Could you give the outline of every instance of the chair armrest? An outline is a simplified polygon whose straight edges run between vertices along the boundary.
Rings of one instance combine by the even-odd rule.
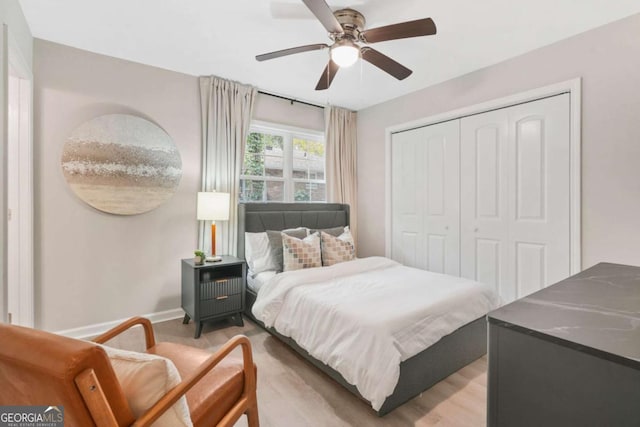
[[[145,337],[146,349],[152,348],[155,344],[155,339],[151,322],[148,319],[140,317],[134,317],[128,320],[127,320],[95,338],[92,341],[99,344],[103,344],[113,338],[134,326],[139,325],[143,326]]]
[[[202,378],[211,370],[233,350],[237,347],[241,345],[243,356],[244,386],[242,398],[247,398],[248,392],[256,387],[256,383],[255,372],[250,341],[245,335],[236,335],[228,341],[215,353],[203,362],[195,372],[187,378],[182,380],[179,384],[169,391],[144,413],[143,413],[131,427],[144,427],[149,426],[154,422],[168,409],[174,404]]]

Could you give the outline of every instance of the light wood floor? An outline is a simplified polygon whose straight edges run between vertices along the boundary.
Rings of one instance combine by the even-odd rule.
[[[201,338],[193,339],[195,324],[183,325],[180,319],[154,324],[157,341],[171,341],[214,351],[233,335],[244,334],[250,338],[253,346],[254,359],[258,369],[258,396],[261,427],[292,427],[313,426],[323,427],[356,426],[405,426],[474,427],[486,425],[486,356],[465,367],[389,414],[381,418],[376,415],[368,404],[361,401],[302,358],[277,339],[250,321],[245,319],[245,327],[232,326],[227,321],[205,324]],[[143,340],[141,332],[134,329],[121,337],[114,339],[111,345],[134,350],[142,350]],[[245,416],[237,423],[237,427],[247,426]]]

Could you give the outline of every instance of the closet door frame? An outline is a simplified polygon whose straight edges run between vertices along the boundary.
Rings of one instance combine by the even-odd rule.
[[[577,78],[478,104],[430,116],[413,121],[385,128],[385,255],[390,258],[392,246],[392,210],[391,203],[392,161],[391,156],[392,134],[460,118],[537,100],[565,93],[570,93],[570,231],[570,265],[571,275],[580,272],[582,268],[581,261],[581,78]]]

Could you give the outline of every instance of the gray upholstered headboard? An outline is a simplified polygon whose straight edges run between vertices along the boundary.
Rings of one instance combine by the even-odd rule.
[[[299,227],[306,227],[314,229],[322,229],[349,225],[349,205],[334,203],[240,203],[238,207],[238,258],[245,259],[245,232],[262,232],[268,230],[281,230]]]

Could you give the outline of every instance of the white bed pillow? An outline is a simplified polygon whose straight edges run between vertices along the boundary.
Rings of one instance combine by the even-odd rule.
[[[320,237],[318,233],[314,233],[302,239],[295,238],[282,232],[283,250],[283,268],[285,272],[290,271],[308,268],[321,267],[322,265],[320,245]]]
[[[348,226],[344,228],[344,232],[337,237],[323,231],[320,232],[321,236],[322,266],[330,266],[339,263],[355,259],[355,244],[351,233]]]
[[[182,381],[177,369],[171,360],[154,354],[142,353],[118,349],[102,345],[110,360],[114,371],[126,398],[133,413],[137,418],[152,406],[166,393]],[[155,427],[193,427],[187,403],[186,397],[183,396],[157,420],[151,426]]]
[[[275,271],[266,271],[253,276],[247,276],[247,287],[256,293],[259,292],[260,288],[265,284],[272,278],[276,276],[277,272]]]
[[[245,257],[249,271],[251,276],[254,276],[262,272],[275,270],[277,269],[270,245],[268,236],[266,232],[261,232],[255,233],[245,232]]]

